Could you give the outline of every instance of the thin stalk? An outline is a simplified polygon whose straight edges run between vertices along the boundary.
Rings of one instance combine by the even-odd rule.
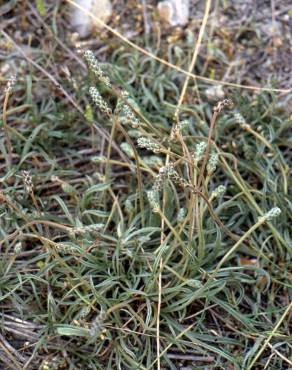
[[[105,168],[105,181],[106,183],[109,179],[109,169],[110,161],[112,146],[113,141],[116,130],[117,124],[117,118],[114,114],[112,117],[112,126],[109,140],[108,144],[107,157]]]
[[[208,160],[211,144],[213,132],[215,127],[219,111],[215,110],[211,119],[210,127],[208,135],[207,144],[207,145],[201,168],[199,177],[197,185],[198,189],[200,189],[201,185],[203,182],[204,173],[206,165]]]
[[[10,94],[9,90],[7,88],[4,99],[2,116],[3,118],[3,127],[6,139],[8,150],[8,159],[7,157],[8,166],[11,167],[12,161],[13,152],[12,143],[10,138],[8,125],[7,122],[7,110],[8,102]]]

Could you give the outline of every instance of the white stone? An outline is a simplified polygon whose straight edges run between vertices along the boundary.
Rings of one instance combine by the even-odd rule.
[[[225,94],[223,90],[222,85],[214,85],[216,86],[212,86],[206,89],[205,92],[206,95],[208,100],[212,101],[213,100],[219,100],[223,98],[224,98]]]
[[[75,0],[76,3],[86,11],[82,10],[73,5],[71,7],[71,24],[73,28],[79,35],[82,38],[89,36],[92,31],[96,28],[102,28],[102,26],[99,22],[95,21],[95,19],[85,12],[89,12],[103,22],[106,23],[109,19],[112,13],[112,6],[110,0]]]
[[[161,20],[167,23],[172,26],[180,26],[184,25],[188,22],[189,14],[189,0],[166,0],[168,1],[163,1],[158,4],[158,10]]]

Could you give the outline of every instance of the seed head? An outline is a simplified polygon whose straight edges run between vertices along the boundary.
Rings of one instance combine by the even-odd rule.
[[[218,186],[212,193],[211,196],[213,199],[218,197],[222,195],[226,192],[226,187],[223,185]]]
[[[159,169],[159,173],[156,175],[154,183],[152,190],[158,193],[158,192],[162,190],[164,182],[165,182],[166,174],[163,170],[166,167],[162,167]]]
[[[121,124],[130,125],[134,128],[138,128],[141,124],[140,120],[136,117],[135,113],[131,107],[132,106],[137,110],[139,110],[139,108],[133,99],[131,99],[128,92],[124,90],[120,93],[120,97],[118,100],[115,110],[115,114],[118,115]]]
[[[120,123],[126,125],[130,125],[134,128],[138,128],[139,127],[141,123],[139,119],[136,116],[130,106],[125,103],[124,102],[120,110],[119,117]]]
[[[76,253],[78,250],[74,245],[63,243],[58,243],[57,248],[58,251],[66,254]]]
[[[91,310],[90,306],[84,306],[79,312],[78,317],[81,319],[85,319],[88,314],[89,314]]]
[[[93,101],[96,105],[101,111],[109,116],[113,113],[112,112],[110,108],[98,91],[95,87],[90,87],[89,89],[89,93]]]
[[[84,53],[84,57],[88,65],[90,70],[92,71],[99,81],[103,82],[106,86],[111,87],[110,79],[106,76],[105,77],[104,73],[101,68],[100,64],[96,58],[91,50],[86,50]]]
[[[22,171],[23,180],[26,192],[29,194],[31,194],[33,191],[33,185],[32,178],[29,171],[24,171],[26,170]]]
[[[207,169],[208,175],[211,175],[216,169],[218,161],[218,154],[216,152],[212,152],[210,155],[210,157],[207,165]]]
[[[5,94],[10,94],[12,91],[14,84],[15,86],[16,80],[16,76],[14,75],[12,75],[8,80],[6,87],[4,91]]]
[[[186,119],[181,121],[178,123],[178,129],[182,131],[190,126],[190,121]]]
[[[228,107],[232,107],[233,105],[233,103],[231,99],[225,99],[223,100],[218,102],[216,106],[213,108],[214,112],[216,112],[220,113],[222,109],[228,106]]]
[[[98,235],[103,227],[104,229],[104,224],[102,223],[98,223],[100,224],[93,224],[85,226],[72,228],[69,233],[73,236],[78,235],[82,236],[87,234]]]
[[[123,108],[127,101],[129,97],[129,93],[127,91],[123,90],[120,94],[120,97],[118,98],[115,110],[115,114],[120,114],[122,112]]]
[[[184,208],[180,208],[177,216],[177,222],[181,223],[185,218],[187,213],[187,209],[183,207]]]
[[[102,310],[94,319],[91,323],[90,330],[90,335],[94,337],[95,336],[101,332],[103,328],[104,323],[106,319],[106,313]]]
[[[192,157],[196,164],[197,163],[201,160],[201,159],[203,156],[207,146],[207,143],[204,141],[202,141],[196,145],[195,150],[195,151]]]
[[[175,139],[173,138],[180,133],[181,133],[185,130],[190,126],[190,124],[189,120],[183,120],[176,124],[174,125],[171,132],[171,139]]]
[[[14,253],[17,255],[21,253],[22,251],[22,244],[21,242],[17,242],[15,245],[14,249]]]
[[[260,220],[269,221],[270,221],[274,218],[278,217],[281,213],[281,209],[277,207],[275,207],[273,208],[264,215],[265,216],[260,217]]]
[[[137,143],[139,147],[143,148],[147,148],[145,149],[155,152],[153,153],[157,153],[160,152],[160,148],[159,144],[156,143],[149,138],[141,137],[137,139]]]
[[[237,123],[241,125],[246,123],[246,122],[244,118],[241,113],[237,112],[236,114],[235,112],[234,118],[236,122]]]
[[[169,163],[168,165],[161,168],[160,167],[160,171],[159,171],[161,175],[166,176],[170,179],[175,183],[180,186],[180,187],[185,188],[189,187],[189,183],[183,178],[181,177],[175,169],[173,163]]]

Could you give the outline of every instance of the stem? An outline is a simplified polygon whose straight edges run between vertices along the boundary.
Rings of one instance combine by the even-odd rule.
[[[2,113],[3,119],[3,127],[5,134],[8,150],[8,166],[10,167],[12,163],[12,158],[13,150],[11,140],[8,131],[9,131],[7,123],[7,109],[9,97],[9,91],[7,91],[5,95],[3,106],[3,115]]]
[[[156,336],[157,356],[157,369],[160,369],[160,318],[161,306],[162,286],[162,277],[163,261],[161,257],[160,259],[159,269],[158,282],[158,300],[157,313],[156,332]]]
[[[127,142],[130,144],[133,150],[136,164],[137,181],[138,185],[139,198],[141,211],[141,222],[143,228],[145,225],[145,221],[144,202],[143,197],[142,178],[140,164],[139,160],[139,156],[137,151],[136,148],[127,132],[119,122],[117,119],[117,123],[118,125],[120,130],[125,137]]]
[[[211,121],[210,127],[208,135],[207,145],[206,150],[201,168],[197,187],[200,188],[202,181],[203,183],[203,178],[205,169],[209,155],[210,148],[211,146],[212,136],[215,126],[217,118],[219,112],[218,111],[214,111]]]
[[[109,140],[108,144],[107,159],[105,167],[105,181],[108,181],[109,179],[109,168],[111,153],[112,146],[113,140],[115,133],[117,124],[117,120],[116,116],[113,115],[112,118],[112,122],[113,122],[112,126]]]

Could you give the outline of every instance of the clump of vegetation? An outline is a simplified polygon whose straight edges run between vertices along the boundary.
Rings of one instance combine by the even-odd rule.
[[[1,361],[12,368],[71,369],[223,369],[287,368],[291,365],[289,335],[289,302],[291,242],[289,224],[291,217],[291,203],[289,199],[287,121],[282,121],[272,113],[273,98],[267,93],[257,96],[252,110],[249,102],[236,95],[210,106],[183,105],[176,116],[174,104],[165,107],[164,93],[161,104],[141,91],[127,88],[118,67],[113,68],[111,80],[91,51],[84,54],[90,70],[89,84],[84,91],[85,114],[81,118],[74,113],[64,113],[62,106],[49,100],[40,107],[32,104],[27,114],[30,125],[9,125],[18,113],[8,107],[9,99],[13,99],[11,86],[6,90],[2,124],[1,156],[6,159],[2,180],[1,203],[1,315],[4,332],[20,337],[11,350],[1,353]],[[154,113],[141,104],[147,97],[160,109]],[[22,88],[16,83],[14,93]],[[9,344],[4,337],[4,347]]]

